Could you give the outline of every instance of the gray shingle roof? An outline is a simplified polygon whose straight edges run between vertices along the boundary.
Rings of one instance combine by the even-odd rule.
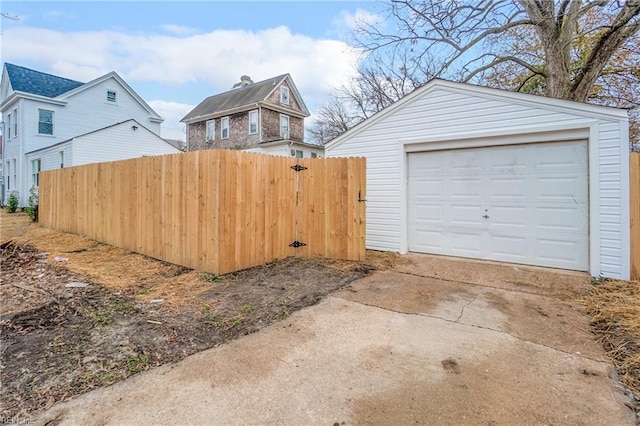
[[[289,75],[285,74],[238,88],[206,98],[180,121],[185,121],[194,118],[217,113],[231,109],[248,105],[265,100],[277,84]]]
[[[76,88],[84,84],[84,83],[44,73],[27,68],[8,63],[5,63],[6,70],[13,90],[47,97],[53,98]]]

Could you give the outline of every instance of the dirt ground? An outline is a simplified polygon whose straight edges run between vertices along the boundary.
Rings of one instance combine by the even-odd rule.
[[[293,258],[222,276],[206,274],[105,245],[79,236],[47,230],[28,222],[26,215],[19,213],[9,215],[3,209],[0,213],[2,235],[0,299],[1,365],[0,418],[13,418],[32,415],[56,403],[98,387],[112,384],[143,370],[182,359],[188,355],[216,346],[284,319],[297,310],[316,303],[328,294],[367,274],[370,270],[390,268],[399,258],[393,254],[370,253],[367,263]]]

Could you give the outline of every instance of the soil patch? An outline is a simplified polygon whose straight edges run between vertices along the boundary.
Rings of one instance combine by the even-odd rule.
[[[188,355],[226,342],[288,317],[294,311],[316,303],[328,294],[345,286],[376,268],[393,267],[394,255],[371,253],[372,263],[290,258],[223,276],[218,276],[191,270],[105,245],[79,236],[44,229],[2,211],[2,234],[14,237],[1,244],[0,253],[2,279],[0,283],[0,374],[2,381],[0,391],[0,418],[28,417],[56,403],[94,388],[111,384],[143,370],[181,359]]]

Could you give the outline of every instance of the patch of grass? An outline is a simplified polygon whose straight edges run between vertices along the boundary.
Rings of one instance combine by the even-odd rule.
[[[205,272],[201,273],[201,279],[206,282],[213,283],[219,283],[224,281],[224,277],[217,275]]]
[[[150,294],[156,290],[154,289],[144,289],[137,294],[140,295],[146,295]]]
[[[137,355],[127,355],[126,359],[127,369],[127,373],[132,374],[137,373],[146,369],[148,365],[148,356],[144,354],[139,354]]]
[[[123,299],[119,299],[114,302],[113,308],[115,312],[122,314],[132,313],[134,311],[134,307],[132,303],[129,301]]]
[[[248,304],[246,304],[240,307],[240,311],[244,314],[251,314],[255,309],[252,305]]]
[[[290,313],[286,310],[282,310],[278,312],[275,317],[278,320],[282,320],[288,318],[289,314]]]
[[[224,326],[224,322],[221,317],[220,314],[216,313],[210,313],[205,317],[205,321],[215,328],[218,329],[222,328]]]
[[[202,312],[206,312],[205,313],[210,311],[211,310],[211,306],[209,304],[205,304],[202,308]]]
[[[92,318],[93,323],[97,326],[104,326],[108,325],[111,321],[111,317],[109,315],[103,314],[94,314]]]
[[[233,326],[231,327],[236,327],[242,325],[244,320],[245,319],[241,316],[235,318],[231,325]]]
[[[591,280],[591,284],[595,286],[601,285],[606,283],[607,282],[607,278],[602,277],[604,276],[600,276],[598,277],[592,277]]]

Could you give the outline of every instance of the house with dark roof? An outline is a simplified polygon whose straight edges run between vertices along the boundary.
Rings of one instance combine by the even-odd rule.
[[[217,148],[226,148],[247,150],[272,154],[310,157],[321,156],[323,152],[322,146],[304,143],[304,119],[309,116],[309,112],[289,73],[256,82],[246,75],[228,91],[207,97],[181,120],[187,127],[187,139],[186,143],[188,151]]]
[[[17,193],[21,206],[27,205],[31,187],[38,187],[40,171],[97,162],[118,160],[142,156],[175,153],[180,151],[160,137],[160,125],[163,120],[116,72],[110,72],[89,82],[84,83],[5,62],[0,83],[0,111],[2,115],[3,146],[2,151],[2,169],[5,201],[11,192]]]

